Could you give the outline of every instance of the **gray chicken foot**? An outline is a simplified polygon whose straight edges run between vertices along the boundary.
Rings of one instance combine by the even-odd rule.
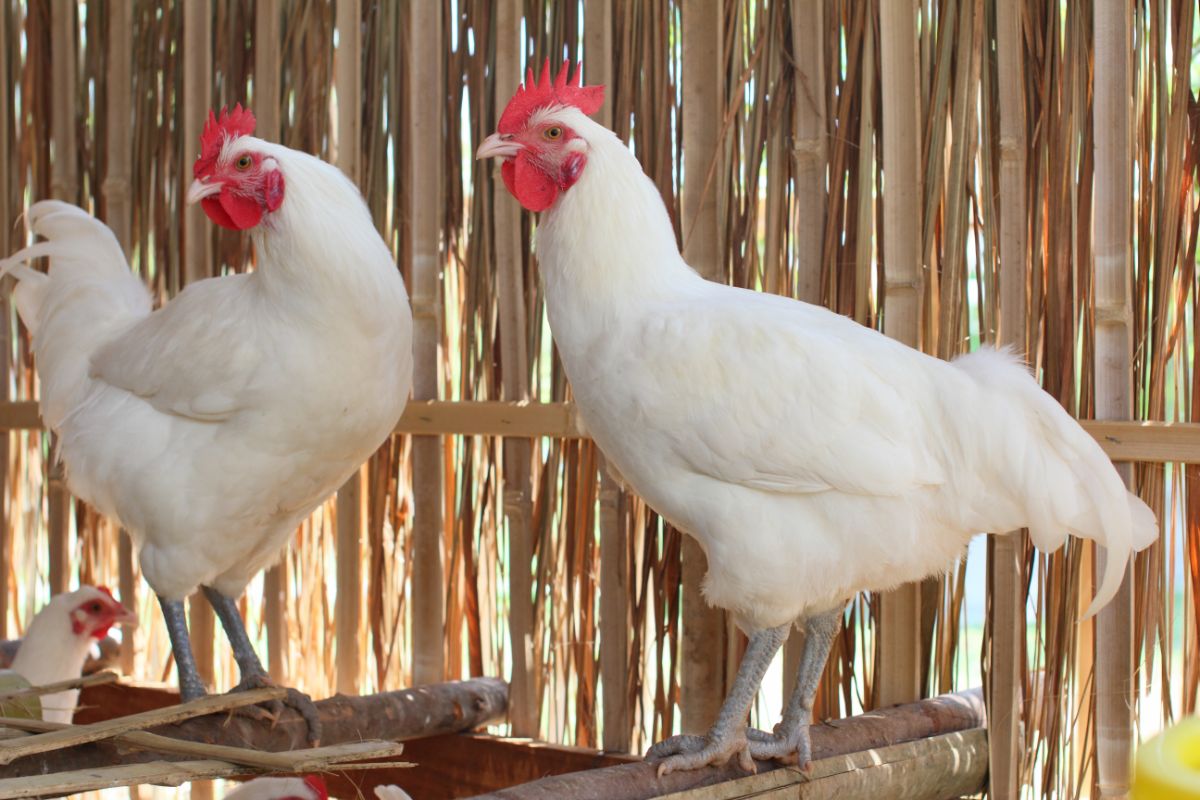
[[[645,756],[647,760],[659,762],[657,773],[659,778],[673,771],[695,769],[708,765],[721,765],[736,757],[740,766],[747,772],[755,772],[751,748],[754,744],[747,739],[745,723],[751,705],[767,669],[789,632],[790,624],[759,631],[751,635],[748,646],[735,678],[734,685],[722,706],[716,721],[705,736],[683,735],[671,737],[652,746]]]
[[[203,590],[221,623],[229,641],[240,672],[240,682],[230,691],[235,692],[275,686],[262,664],[249,639],[235,601],[208,586],[203,586]],[[287,688],[287,695],[281,700],[272,701],[261,706],[239,709],[235,712],[261,720],[265,718],[273,722],[277,721],[285,706],[292,708],[304,718],[308,728],[308,741],[311,746],[319,745],[322,726],[315,705],[309,696],[293,688]]]

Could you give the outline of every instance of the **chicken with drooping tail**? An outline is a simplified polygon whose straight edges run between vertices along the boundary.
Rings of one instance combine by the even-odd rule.
[[[111,230],[79,208],[53,200],[34,204],[26,217],[31,231],[45,238],[0,263],[0,268],[19,279],[14,295],[21,319],[31,331],[44,422],[56,432],[70,490],[124,526],[134,540],[143,574],[160,599],[185,701],[205,694],[189,642],[183,600],[200,587],[228,635],[240,672],[239,690],[270,684],[247,634],[235,602],[253,576],[276,560],[298,524],[347,479],[393,431],[412,387],[411,315],[403,280],[356,186],[335,167],[307,154],[253,137],[254,115],[240,107],[208,118],[187,199],[223,227],[250,232],[256,255],[255,271],[196,281],[155,311],[145,285],[131,272]],[[313,741],[319,739],[319,721],[310,698],[292,690],[285,702],[304,714]],[[48,272],[36,271],[25,262],[48,256]]]
[[[732,689],[707,736],[674,736],[649,750],[662,773],[736,759],[749,770],[755,757],[811,764],[809,730],[814,694],[847,600],[858,591],[887,589],[947,569],[976,532],[1029,528],[1038,548],[1055,550],[1069,533],[1095,540],[1109,551],[1093,610],[1113,598],[1131,553],[1157,541],[1157,522],[1147,505],[1128,492],[1102,449],[1011,355],[988,348],[949,362],[932,358],[819,306],[706,281],[684,262],[663,200],[630,151],[613,133],[589,118],[603,101],[603,89],[568,79],[567,64],[553,81],[546,64],[539,83],[530,72],[476,155],[503,159],[503,183],[525,208],[542,213],[535,237],[552,334],[587,430],[626,481],[661,515],[696,538],[707,555],[706,599],[730,611],[750,640]],[[795,688],[773,733],[745,729],[747,714],[764,674],[794,623],[807,631]]]

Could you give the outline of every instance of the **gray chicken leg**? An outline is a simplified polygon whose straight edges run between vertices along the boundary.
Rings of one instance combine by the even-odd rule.
[[[789,763],[796,763],[806,772],[811,769],[811,747],[810,730],[815,695],[834,639],[842,623],[842,609],[839,609],[810,617],[805,622],[806,635],[794,689],[785,708],[781,721],[776,727],[773,734],[753,730],[748,732],[750,754],[755,758],[764,759],[779,759]]]
[[[240,671],[240,682],[231,691],[246,691],[251,689],[275,685],[264,668],[246,632],[243,620],[234,600],[207,586],[202,586],[203,590],[225,631]],[[308,726],[308,741],[314,745],[320,741],[321,724],[315,705],[309,696],[289,687],[287,696],[282,700],[268,704],[272,713],[277,717],[283,704],[293,708],[304,718]]]
[[[735,757],[744,770],[751,772],[755,771],[751,749],[752,743],[747,740],[745,725],[749,710],[769,666],[792,627],[788,624],[754,632],[739,666],[732,689],[722,705],[716,721],[705,736],[681,735],[671,737],[652,746],[646,756],[647,760],[658,761],[658,777],[677,770],[687,770],[709,765],[720,765]]]
[[[176,665],[180,689],[181,701],[186,702],[203,697],[206,693],[206,689],[199,675],[190,642],[183,600],[169,600],[159,595],[158,599],[163,613]]]

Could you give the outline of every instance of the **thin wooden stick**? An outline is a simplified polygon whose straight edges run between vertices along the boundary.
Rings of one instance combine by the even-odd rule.
[[[42,685],[36,685],[17,690],[0,693],[0,703],[15,698],[29,696],[39,696],[77,688],[116,682],[119,678],[118,674],[108,671],[103,671],[89,675],[78,678],[60,681]]]
[[[206,715],[283,698],[286,694],[285,688],[269,687],[250,691],[206,696],[187,703],[139,713],[87,725],[74,726],[21,740],[0,743],[0,764],[8,764],[21,757],[108,738],[130,731],[154,727]]]
[[[141,731],[134,731],[111,737],[115,742],[149,751],[220,760],[265,770],[283,772],[304,772],[324,769],[343,761],[394,756],[400,755],[404,747],[402,743],[376,740],[352,742],[294,751],[275,752],[179,739]],[[32,732],[49,732],[74,729],[72,725],[22,718],[0,717],[0,725]]]

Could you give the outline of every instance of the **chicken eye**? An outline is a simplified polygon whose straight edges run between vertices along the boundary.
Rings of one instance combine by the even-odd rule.
[[[244,171],[250,168],[253,162],[249,155],[243,155],[236,161],[235,166],[239,171]]]
[[[558,126],[553,126],[546,129],[543,134],[545,139],[552,141],[560,138],[562,134],[562,128]]]
[[[102,611],[102,605],[98,602],[93,602],[90,607],[90,610],[94,613],[98,613]]]

